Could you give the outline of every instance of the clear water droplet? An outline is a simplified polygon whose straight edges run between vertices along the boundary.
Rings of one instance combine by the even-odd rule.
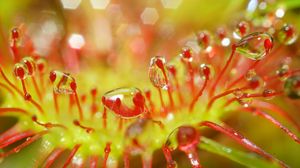
[[[286,79],[285,83],[284,84],[284,91],[287,96],[292,99],[299,99],[300,97],[300,76],[298,75],[296,76],[292,76]]]
[[[297,40],[298,36],[298,35],[294,27],[295,26],[293,26],[289,24],[286,24],[278,31],[277,36],[279,42],[285,45],[290,45],[292,44]]]
[[[156,56],[152,58],[151,59],[150,64],[148,72],[149,77],[152,84],[156,87],[162,89],[168,89],[167,82],[167,75],[166,66],[165,68],[166,61],[164,57],[160,56]]]
[[[242,90],[238,89],[233,92],[234,96],[238,99],[240,99],[244,96],[244,92]]]
[[[75,82],[75,80],[70,74],[55,70],[50,72],[50,79],[53,84],[53,88],[55,93],[62,94],[73,94],[74,92],[74,91],[71,86],[73,82],[74,84]]]
[[[275,94],[275,90],[271,89],[265,89],[262,94],[265,99],[269,100],[275,97],[274,92]]]
[[[113,114],[115,114],[121,118],[135,118],[141,115],[145,112],[145,99],[141,91],[137,88],[133,87],[129,87],[127,88],[119,88],[109,91],[104,94],[102,98],[102,102],[107,109],[109,109],[115,113]]]
[[[243,99],[238,99],[238,103],[242,105],[242,106],[247,108],[248,107],[250,106],[253,100],[252,98],[241,98]]]
[[[273,46],[273,40],[271,36],[269,34],[260,32],[254,32],[256,33],[252,33],[245,36],[236,44],[236,51],[242,55],[243,55],[250,59],[255,60],[260,60],[262,59],[269,53]]]

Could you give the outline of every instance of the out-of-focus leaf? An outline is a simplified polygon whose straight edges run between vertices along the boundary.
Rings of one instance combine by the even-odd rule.
[[[201,144],[199,145],[200,147],[201,148],[205,150],[227,158],[240,164],[250,168],[278,168],[279,166],[260,157],[254,154],[241,151],[231,148],[228,147],[218,143],[210,139],[203,137],[201,137]]]
[[[42,161],[45,159],[48,154],[51,147],[48,144],[45,140],[41,139],[37,141],[26,147],[17,153],[11,155],[6,158],[4,158],[1,163],[1,159],[0,161],[0,167],[3,168],[31,168],[39,166],[37,165],[43,163]]]

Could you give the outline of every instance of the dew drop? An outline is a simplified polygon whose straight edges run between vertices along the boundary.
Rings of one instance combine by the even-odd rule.
[[[212,66],[207,64],[200,64],[199,72],[201,77],[204,79],[210,79],[214,74],[214,72]]]
[[[211,40],[211,36],[209,32],[207,31],[200,31],[202,32],[198,32],[196,36],[197,36],[197,41],[199,46],[203,49],[206,49],[209,45],[210,47]]]
[[[178,131],[176,136],[178,144],[178,148],[181,150],[186,152],[192,149],[192,148],[196,148],[196,147],[199,142],[200,135],[198,131],[193,127],[189,126],[182,126],[178,128]]]
[[[233,37],[236,39],[240,40],[241,39],[247,34],[250,32],[250,27],[249,23],[245,21],[240,21],[242,22],[238,23],[233,33]]]
[[[252,98],[241,98],[243,99],[238,99],[238,103],[247,108],[248,107],[250,106],[253,100]]]
[[[138,117],[144,113],[145,111],[145,99],[141,91],[137,88],[133,87],[129,87],[127,88],[119,88],[109,91],[104,94],[102,98],[102,102],[106,108],[110,109],[112,111],[118,116],[121,118],[134,118]]]
[[[234,96],[238,99],[240,99],[244,96],[244,92],[242,90],[238,89],[233,92]]]
[[[261,77],[255,74],[248,74],[246,78],[248,82],[248,86],[252,89],[254,90],[262,87],[263,85],[264,87],[264,83]]]
[[[18,79],[23,80],[27,78],[28,76],[28,71],[24,64],[20,63],[16,63],[14,66],[14,74]]]
[[[285,83],[284,84],[284,91],[287,96],[292,99],[299,99],[300,97],[300,76],[298,75],[296,76],[292,76],[286,79]]]
[[[227,147],[222,147],[222,150],[225,151],[225,152],[230,154],[232,151],[233,150]]]
[[[42,58],[38,58],[36,61],[37,68],[40,74],[41,73],[42,74],[46,72],[47,68],[47,61],[46,60]]]
[[[75,90],[74,91],[74,86],[75,88],[77,87],[73,85],[76,84],[75,80],[70,74],[55,70],[53,71],[51,71],[49,76],[51,83],[52,81],[54,92],[60,94],[73,94]]]
[[[18,40],[20,35],[19,30],[18,28],[13,28],[11,32],[11,38],[14,40]]]
[[[151,82],[155,87],[166,90],[168,89],[167,80],[166,66],[165,68],[166,61],[165,58],[161,56],[156,56],[151,58],[150,64],[148,72],[149,77]]]
[[[32,60],[34,59],[30,57],[26,57],[22,59],[22,64],[24,64],[24,66],[27,70],[28,77],[29,76],[33,76],[36,70],[36,64],[34,60]]]
[[[192,62],[193,60],[192,52],[190,48],[188,47],[184,47],[186,48],[183,48],[179,56],[180,56],[183,61],[186,62]]]
[[[256,33],[252,33],[245,36],[236,44],[236,51],[242,55],[243,55],[250,59],[255,60],[260,60],[262,59],[269,53],[273,46],[273,41],[272,37],[269,34],[260,32],[254,32]]]
[[[294,26],[287,24],[285,24],[279,31],[277,35],[277,37],[280,43],[287,45],[291,45],[292,44],[297,40],[298,36],[298,35],[294,27]]]
[[[274,98],[275,94],[274,96],[275,90],[271,89],[265,89],[262,94],[262,95],[265,99],[269,100],[273,98]]]

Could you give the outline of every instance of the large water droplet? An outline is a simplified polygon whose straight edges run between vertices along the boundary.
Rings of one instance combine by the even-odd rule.
[[[298,36],[298,35],[294,27],[294,26],[287,24],[285,24],[279,31],[277,35],[277,37],[280,43],[287,45],[291,45],[292,44],[297,40]]]
[[[273,40],[271,36],[269,34],[260,32],[256,32],[245,36],[236,44],[236,51],[241,54],[245,56],[250,59],[255,60],[260,60],[262,59],[269,53],[273,46]]]
[[[286,79],[285,83],[284,84],[284,91],[287,96],[292,99],[299,99],[300,97],[300,76],[298,75],[296,76],[292,76]]]
[[[196,148],[196,147],[199,142],[200,135],[198,131],[193,127],[189,126],[182,126],[178,128],[177,136],[178,148],[181,150],[186,152],[192,149],[192,148]]]
[[[145,112],[145,99],[140,90],[134,87],[130,87],[128,88],[120,88],[116,89],[106,92],[102,98],[102,102],[106,108],[110,109],[112,111],[118,116],[122,118],[135,118],[139,116]]]
[[[148,72],[149,77],[151,82],[155,87],[163,89],[168,89],[167,82],[167,75],[166,66],[165,68],[166,61],[164,57],[160,56],[156,56],[152,58],[151,57],[150,66]]]
[[[49,76],[52,83],[53,83],[53,87],[54,91],[55,92],[59,94],[72,94],[74,93],[74,89],[72,89],[72,84],[75,84],[75,80],[70,74],[55,70],[56,71],[51,71]]]

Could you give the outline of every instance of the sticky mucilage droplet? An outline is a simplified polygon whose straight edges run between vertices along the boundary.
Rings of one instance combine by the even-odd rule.
[[[273,39],[269,34],[261,32],[256,32],[245,36],[236,44],[236,52],[240,53],[241,55],[245,56],[250,59],[255,60],[260,60],[264,58],[271,50],[273,46]]]

